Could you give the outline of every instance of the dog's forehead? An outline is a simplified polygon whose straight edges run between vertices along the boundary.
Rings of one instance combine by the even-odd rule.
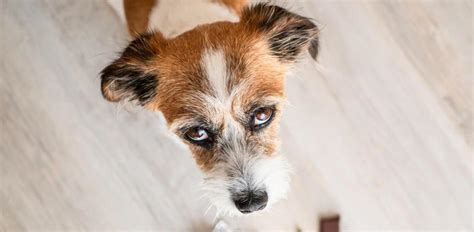
[[[263,40],[253,35],[249,35],[230,24],[221,24],[217,24],[195,29],[171,41],[169,46],[164,52],[160,68],[162,75],[160,79],[158,95],[161,101],[160,108],[169,122],[182,115],[189,115],[191,109],[195,111],[201,111],[208,114],[217,109],[235,112],[243,111],[257,102],[269,97],[283,97],[283,91],[284,67],[278,63],[278,60],[270,55]]]

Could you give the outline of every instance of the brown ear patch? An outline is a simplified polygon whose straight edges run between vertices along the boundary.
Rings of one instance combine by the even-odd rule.
[[[267,35],[269,44],[273,54],[282,61],[294,61],[301,53],[305,49],[310,48],[313,57],[317,57],[318,45],[318,28],[310,19],[290,12],[281,7],[264,3],[260,3],[243,10],[241,22],[247,26],[252,27],[258,31]]]
[[[160,48],[165,41],[159,33],[141,35],[136,39],[132,41],[119,58],[102,70],[101,75],[101,88],[103,96],[108,100],[115,102],[123,100],[128,100],[132,101],[137,100],[139,104],[144,105],[151,101],[156,94],[156,90],[158,85],[158,74],[151,64],[150,64],[159,52]]]
[[[156,4],[158,0],[124,0],[124,7],[125,15],[130,35],[137,38],[141,34],[146,32],[148,27],[149,17],[151,13],[152,8]]]

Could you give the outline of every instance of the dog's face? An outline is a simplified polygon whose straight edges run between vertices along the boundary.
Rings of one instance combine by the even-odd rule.
[[[219,211],[230,214],[248,213],[259,210],[285,196],[288,188],[288,165],[283,157],[278,154],[278,124],[284,99],[284,79],[287,71],[302,52],[309,48],[317,48],[317,27],[306,18],[293,14],[279,7],[264,4],[260,4],[243,11],[241,21],[237,23],[221,22],[200,26],[173,39],[164,39],[159,32],[143,35],[135,40],[126,48],[121,57],[104,69],[102,73],[102,92],[109,101],[134,100],[148,109],[161,111],[166,119],[170,129],[180,137],[189,146],[199,167],[206,174],[204,187],[210,199]]]

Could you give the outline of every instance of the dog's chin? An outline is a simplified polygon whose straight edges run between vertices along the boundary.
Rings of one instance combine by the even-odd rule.
[[[212,171],[205,173],[203,188],[204,194],[209,200],[212,206],[214,206],[218,215],[223,216],[235,216],[250,215],[266,211],[275,203],[280,200],[285,198],[289,189],[290,175],[290,166],[286,158],[279,154],[262,157],[253,159],[246,164],[250,174],[253,178],[253,182],[248,184],[260,188],[264,188],[268,195],[268,201],[266,207],[262,210],[256,211],[249,214],[244,214],[239,211],[232,199],[231,189],[235,189],[236,185],[242,184],[244,178],[236,177],[228,177],[229,170],[226,169],[226,165],[217,165]]]

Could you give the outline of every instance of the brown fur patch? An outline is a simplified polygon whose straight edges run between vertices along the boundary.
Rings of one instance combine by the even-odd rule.
[[[148,27],[148,23],[150,14],[153,7],[159,0],[124,0],[124,7],[126,19],[128,26],[129,33],[134,37],[138,36],[138,35],[146,32]]]

